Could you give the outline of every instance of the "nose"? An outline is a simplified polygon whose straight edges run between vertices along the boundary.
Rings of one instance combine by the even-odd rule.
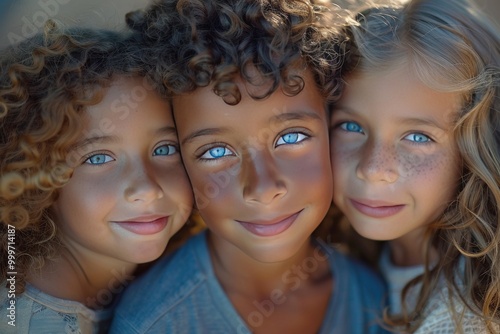
[[[275,159],[270,152],[263,150],[245,158],[244,157],[241,173],[243,188],[243,196],[246,201],[251,203],[270,204],[274,201],[282,197],[287,193],[287,189],[283,179],[277,168]]]
[[[124,193],[126,200],[131,203],[142,203],[147,204],[164,197],[164,193],[162,187],[159,185],[154,176],[154,171],[148,170],[145,165],[139,166],[135,165],[129,172],[126,177],[127,181],[126,187]]]
[[[364,148],[360,152],[361,156],[356,171],[357,177],[363,180],[373,182],[380,182],[393,183],[397,181],[399,177],[397,158],[397,153],[395,148],[381,143],[371,142],[367,142]]]

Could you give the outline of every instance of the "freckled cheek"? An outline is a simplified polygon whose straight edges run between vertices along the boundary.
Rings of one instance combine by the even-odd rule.
[[[449,155],[436,153],[438,154],[424,155],[400,154],[397,159],[399,167],[399,171],[400,177],[407,179],[411,179],[417,182],[427,182],[436,183],[442,180],[451,182],[455,177],[455,173],[453,173],[453,168],[457,166],[457,159],[455,159]]]

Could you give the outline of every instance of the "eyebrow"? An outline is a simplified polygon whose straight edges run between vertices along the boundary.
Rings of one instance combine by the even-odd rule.
[[[298,112],[291,112],[279,114],[272,117],[271,121],[282,121],[301,120],[318,120],[322,121],[322,118],[316,113],[309,111],[302,111]]]
[[[402,124],[411,125],[422,125],[434,127],[438,128],[444,131],[448,131],[445,127],[435,120],[431,118],[405,118],[400,120]]]
[[[420,118],[414,117],[410,118],[399,118],[398,121],[399,123],[407,125],[422,125],[434,127],[440,129],[444,131],[448,131],[446,128],[433,118],[429,117]],[[337,106],[339,107],[334,107],[334,110],[343,112],[349,114],[356,114],[358,113],[354,110],[348,107],[342,106]]]
[[[177,132],[175,127],[173,126],[168,126],[161,128],[156,131],[156,134],[161,135],[169,135],[173,134],[173,135],[177,136]]]
[[[282,122],[296,120],[316,120],[323,121],[323,119],[316,113],[308,111],[302,111],[298,112],[291,112],[283,113],[273,116],[269,121]],[[181,144],[183,145],[193,140],[198,137],[212,135],[219,135],[230,130],[226,127],[222,127],[220,128],[206,128],[195,131],[182,140]]]
[[[181,144],[183,145],[187,143],[192,141],[198,137],[205,136],[214,135],[218,135],[228,131],[228,129],[224,127],[220,128],[206,128],[195,131],[182,140]]]
[[[100,135],[96,136],[90,137],[76,143],[70,150],[75,150],[84,147],[98,144],[102,144],[115,143],[119,141],[119,137],[114,135]],[[155,135],[159,136],[166,135],[177,135],[176,128],[172,126],[166,126],[155,131]]]
[[[104,144],[116,142],[118,141],[118,137],[116,136],[112,136],[104,135],[102,136],[95,136],[87,138],[76,143],[71,149],[72,150],[76,150],[85,147],[97,144]]]

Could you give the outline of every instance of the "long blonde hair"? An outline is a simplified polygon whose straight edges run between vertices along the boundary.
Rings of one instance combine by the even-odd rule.
[[[347,57],[342,76],[346,77],[355,72],[381,71],[404,62],[410,65],[415,75],[428,86],[437,90],[458,93],[463,97],[463,104],[455,124],[454,133],[463,165],[463,171],[457,196],[438,220],[429,225],[427,233],[427,251],[432,247],[438,251],[439,258],[437,265],[430,267],[427,260],[425,274],[410,282],[403,292],[403,296],[420,281],[423,285],[414,310],[404,310],[402,317],[385,317],[388,323],[400,329],[412,332],[423,322],[422,316],[439,278],[443,277],[450,290],[474,313],[483,317],[487,322],[500,323],[500,213],[500,31],[467,0],[411,0],[404,5],[384,7],[373,7],[358,13],[347,32],[351,37],[350,52]]]

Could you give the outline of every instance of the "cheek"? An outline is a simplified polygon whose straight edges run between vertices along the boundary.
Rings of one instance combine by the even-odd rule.
[[[176,203],[182,209],[187,209],[192,207],[193,201],[193,192],[188,178],[183,166],[179,166],[171,168],[165,169],[164,167],[160,167],[159,173],[161,173],[161,187],[171,200]]]
[[[59,191],[59,195],[57,201],[52,205],[53,218],[61,233],[72,235],[74,231],[78,231],[80,229],[88,229],[89,222],[95,221],[95,218],[99,216],[99,210],[102,210],[102,205],[105,205],[100,197],[94,196],[90,189],[87,189],[84,185],[77,182],[70,182]],[[88,195],[92,193],[92,197]]]
[[[82,210],[81,208],[89,207],[95,197],[93,192],[97,191],[90,184],[83,182],[77,176],[72,178],[65,186],[61,188],[58,194],[58,198],[54,206],[58,208],[60,212],[66,212],[65,208],[71,208],[76,211]]]
[[[188,170],[197,209],[201,212],[211,209],[220,205],[228,205],[236,198],[239,185],[239,181],[232,171],[228,169],[216,172],[210,172],[197,170],[192,168]]]
[[[412,156],[401,157],[401,172],[400,179],[409,184],[416,193],[421,193],[433,203],[446,203],[453,199],[460,179],[460,164],[459,159],[446,153],[443,152],[435,154],[417,157]]]
[[[333,197],[335,204],[340,205],[335,199],[341,198],[344,194],[344,190],[347,188],[351,178],[349,176],[350,171],[354,171],[356,162],[355,156],[352,152],[348,152],[345,150],[340,149],[336,149],[331,152],[332,182]]]
[[[70,181],[60,190],[57,203],[61,209],[75,216],[95,217],[101,215],[109,210],[120,198],[120,194],[119,189],[123,183],[123,179],[111,176],[107,177],[98,177],[95,175],[87,175],[76,170]]]
[[[332,181],[332,166],[331,162],[328,158],[328,154],[325,154],[320,157],[326,160],[321,159],[315,162],[314,157],[307,158],[301,163],[304,165],[296,175],[291,175],[292,179],[290,180],[300,180],[304,186],[304,189],[308,189],[312,184],[316,185],[318,189],[324,188],[331,185]]]
[[[354,168],[353,165],[356,165],[359,160],[355,150],[350,148],[346,145],[333,145],[332,143],[330,154],[332,172],[334,180],[339,175],[343,174]]]
[[[328,145],[327,147],[312,151],[299,159],[291,161],[290,163],[284,163],[280,166],[280,170],[288,185],[290,194],[297,198],[298,201],[305,199],[310,198],[309,202],[313,202],[319,205],[323,205],[320,203],[326,203],[325,205],[330,205],[333,190],[332,185],[335,175],[332,171],[332,163],[330,159]]]
[[[422,181],[424,180],[428,182],[436,182],[443,178],[446,178],[445,175],[449,175],[453,167],[456,166],[456,159],[454,159],[449,155],[439,152],[438,153],[421,155],[403,153],[398,155],[397,159],[398,161],[400,177],[407,179],[418,179]]]

